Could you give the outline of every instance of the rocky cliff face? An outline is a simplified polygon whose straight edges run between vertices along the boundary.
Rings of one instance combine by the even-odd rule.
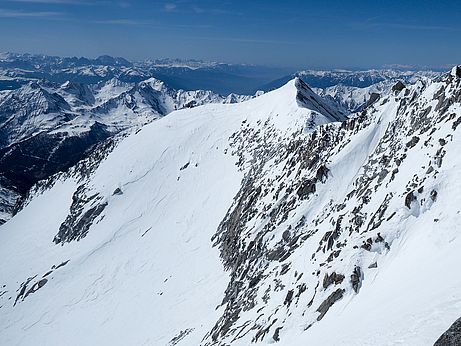
[[[236,153],[251,153],[248,159],[252,164],[232,205],[213,239],[214,245],[220,249],[224,265],[232,275],[222,303],[226,311],[209,334],[209,343],[225,344],[240,339],[250,342],[283,339],[287,325],[291,324],[290,319],[300,321],[306,330],[323,319],[333,306],[359,293],[363,281],[375,276],[377,269],[407,231],[414,219],[423,219],[441,200],[440,188],[446,172],[456,170],[452,164],[444,162],[446,153],[456,149],[455,139],[461,100],[460,80],[454,75],[447,75],[438,83],[419,83],[413,86],[396,89],[355,117],[342,123],[325,125],[307,134],[295,133],[291,140],[268,143],[266,139],[274,130],[267,126],[263,130],[244,127],[232,137]],[[435,218],[426,221],[436,225],[441,219]],[[246,161],[242,156],[239,162],[244,167]],[[447,203],[451,203],[453,196],[446,196]]]
[[[461,185],[458,178],[461,118],[461,79],[454,72],[436,80],[394,87],[361,112],[346,120],[299,80],[294,80],[278,90],[238,105],[211,105],[178,111],[98,150],[83,163],[34,187],[17,215],[0,230],[0,255],[9,265],[1,268],[2,343],[55,342],[64,336],[77,343],[200,345],[240,345],[278,343],[285,345],[377,345],[396,342],[408,344],[432,344],[459,315],[461,278],[445,274],[458,272],[460,238],[457,231]],[[45,211],[54,208],[53,216]]]

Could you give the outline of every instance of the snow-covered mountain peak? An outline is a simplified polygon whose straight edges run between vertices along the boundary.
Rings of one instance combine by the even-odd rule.
[[[131,84],[129,83],[123,82],[119,79],[116,77],[114,77],[110,79],[109,80],[98,83],[98,85],[100,88],[105,86],[108,87],[113,87],[126,86]]]
[[[90,106],[94,104],[95,100],[94,96],[91,90],[88,86],[84,84],[67,81],[61,85],[59,89],[66,99],[68,103],[75,107],[84,106],[82,105]]]
[[[227,112],[230,116],[233,114],[246,117],[246,123],[256,127],[265,122],[271,123],[274,128],[283,132],[295,132],[301,130],[309,132],[317,125],[324,124],[344,118],[335,108],[327,103],[317,95],[304,83],[300,79],[295,78],[286,83],[284,86],[259,96],[231,106],[227,105],[205,105],[199,111],[208,110],[212,112]]]
[[[154,77],[151,77],[147,79],[141,82],[140,81],[140,85],[148,85],[154,89],[159,91],[165,88],[166,88],[165,83],[162,81]]]
[[[46,113],[53,113],[62,111],[66,112],[71,110],[69,106],[62,96],[53,91],[48,90],[48,88],[44,87],[37,81],[31,81],[17,90],[10,92],[7,97],[0,101],[0,107],[4,108],[1,114],[4,116],[9,115],[15,112],[19,112],[26,120],[30,116],[35,116]]]
[[[461,78],[461,65],[456,65],[458,66],[454,66],[451,71],[451,75],[454,77]]]

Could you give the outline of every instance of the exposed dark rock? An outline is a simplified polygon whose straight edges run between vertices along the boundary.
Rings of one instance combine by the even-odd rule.
[[[387,169],[383,168],[381,172],[378,175],[378,182],[376,183],[380,184],[385,178],[389,173],[389,171]]]
[[[361,246],[361,248],[366,249],[364,250],[370,251],[371,249],[372,243],[368,242],[364,242]]]
[[[408,141],[406,145],[409,149],[412,148],[419,142],[420,138],[417,136],[413,136],[411,140],[409,142]]]
[[[34,293],[44,286],[48,281],[46,278],[43,278],[40,280],[31,287],[24,296],[23,300],[24,299],[30,294]]]
[[[375,92],[371,93],[366,105],[366,107],[367,107],[375,103],[375,102],[379,100],[380,96],[380,94],[378,93],[373,93]]]
[[[372,263],[367,267],[371,269],[373,268],[377,268],[377,262],[374,262]]]
[[[436,190],[432,190],[430,194],[430,196],[433,202],[435,202],[437,200],[438,192]]]
[[[44,278],[51,274],[52,272],[53,274],[53,270],[51,270],[47,272],[42,276]]]
[[[399,92],[405,88],[406,88],[405,84],[404,84],[400,81],[399,81],[392,87],[392,91],[395,92]]]
[[[434,157],[435,164],[440,168],[442,164],[444,155],[446,154],[446,151],[442,148],[440,148],[436,153]]]
[[[261,193],[261,187],[254,188],[249,181],[242,188],[236,198],[236,204],[221,223],[218,232],[212,239],[220,243],[221,253],[225,266],[230,269],[238,264],[239,262],[244,260],[244,258],[239,256],[238,245],[239,247],[239,236],[246,221],[255,214],[254,203]]]
[[[326,289],[331,285],[333,284],[336,285],[342,283],[345,277],[341,274],[336,274],[338,273],[334,272],[330,274],[325,274],[323,282],[323,288]]]
[[[352,274],[351,275],[351,283],[352,287],[357,294],[359,290],[361,282],[361,270],[359,266],[356,266]]]
[[[291,234],[289,230],[285,230],[282,235],[282,239],[287,242],[291,239],[290,238]]]
[[[381,242],[385,241],[384,240],[384,239],[378,231],[377,238],[375,240],[376,243]]]
[[[181,171],[186,169],[190,164],[190,162],[187,162],[187,163],[183,165],[180,169]]]
[[[113,195],[122,195],[123,193],[121,189],[120,188],[116,188],[113,193]]]
[[[335,291],[323,302],[321,304],[317,309],[317,311],[321,314],[317,317],[317,321],[320,321],[325,315],[334,303],[341,299],[343,297],[345,290],[343,289],[338,289]]]
[[[261,279],[262,278],[261,275],[259,275],[251,279],[250,283],[249,284],[249,288],[252,288],[256,286]]]
[[[461,125],[461,117],[458,117],[454,122],[452,126],[452,129],[455,130],[456,130],[459,125],[460,123]]]
[[[53,240],[56,244],[68,242],[75,240],[79,240],[87,235],[87,233],[94,220],[101,214],[107,205],[107,202],[101,202],[101,197],[96,194],[88,197],[85,190],[85,186],[81,185],[77,189],[72,198],[73,199],[69,214],[66,219],[61,225],[58,233]]]
[[[339,236],[339,232],[335,229],[334,231],[330,231],[326,232],[322,240],[327,242],[327,246],[326,248],[327,250],[331,250],[333,247],[334,242]]]
[[[177,335],[169,341],[168,346],[175,346],[189,334],[195,329],[193,328],[189,328],[179,332],[178,335]]]
[[[415,196],[413,191],[412,191],[408,193],[405,198],[405,206],[409,209],[411,209],[411,204],[415,199],[416,201],[416,196]]]
[[[324,183],[325,183],[328,177],[329,170],[325,165],[321,165],[323,166],[320,166],[316,173],[316,179],[321,182]]]
[[[28,284],[37,276],[32,276],[34,277],[29,277],[26,281],[22,283],[19,289],[19,293],[18,293],[14,302],[13,306],[15,306],[20,299],[24,300]]]
[[[286,297],[284,301],[284,305],[285,305],[289,306],[291,303],[293,296],[294,292],[293,290],[289,290],[287,293]]]
[[[58,269],[66,265],[70,260],[66,260],[68,261],[65,261],[56,266],[54,264],[51,269]]]
[[[296,297],[299,297],[301,294],[307,290],[307,287],[305,283],[302,283],[304,284],[298,285],[298,294],[297,292]]]
[[[310,179],[305,179],[300,186],[297,191],[297,195],[298,195],[300,199],[304,199],[308,197],[310,194],[315,193],[316,189],[315,181]]]
[[[449,329],[443,333],[435,343],[434,346],[457,346],[461,345],[461,318],[457,320],[449,327]]]
[[[236,307],[232,307],[234,308],[226,308],[226,309],[223,315],[218,321],[216,324],[215,328],[213,328],[211,337],[213,341],[217,341],[220,336],[224,336],[228,332],[231,327],[238,319],[241,309]]]
[[[290,267],[290,264],[286,264],[282,265],[282,268],[280,272],[280,275],[284,275],[285,274],[289,271]]]
[[[277,342],[280,341],[280,335],[279,337],[280,330],[283,328],[281,327],[277,327],[275,330],[273,337],[273,340]]]

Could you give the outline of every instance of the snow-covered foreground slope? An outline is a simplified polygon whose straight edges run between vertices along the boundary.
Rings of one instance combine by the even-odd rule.
[[[388,93],[360,114],[346,121],[335,110],[330,108],[301,81],[295,80],[276,91],[236,105],[211,105],[178,111],[125,138],[109,143],[75,168],[35,187],[21,211],[0,229],[0,277],[0,344],[69,344],[228,345],[270,344],[293,345],[430,345],[461,315],[461,280],[458,275],[460,238],[457,231],[460,215],[459,151],[461,147],[461,73],[456,70],[436,83],[423,83]]]

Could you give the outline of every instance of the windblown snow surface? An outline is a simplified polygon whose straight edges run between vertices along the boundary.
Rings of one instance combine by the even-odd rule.
[[[419,82],[400,91],[391,91],[361,113],[346,120],[297,78],[279,89],[243,103],[231,105],[209,105],[177,111],[124,138],[112,140],[74,168],[36,185],[18,214],[0,228],[0,345],[229,345],[269,344],[292,345],[431,345],[461,313],[460,245],[461,197],[460,167],[461,79],[450,74],[436,82]]]
[[[69,81],[63,84],[58,84],[47,81],[31,81],[18,89],[0,93],[0,222],[2,223],[11,218],[15,202],[25,194],[33,184],[58,172],[66,170],[88,155],[96,145],[123,131],[134,131],[141,126],[164,116],[177,109],[190,108],[209,103],[235,103],[252,98],[253,96],[231,94],[225,97],[210,91],[198,90],[192,91],[174,90],[155,78],[151,78],[137,83],[125,83],[114,78],[108,81],[90,85]]]

